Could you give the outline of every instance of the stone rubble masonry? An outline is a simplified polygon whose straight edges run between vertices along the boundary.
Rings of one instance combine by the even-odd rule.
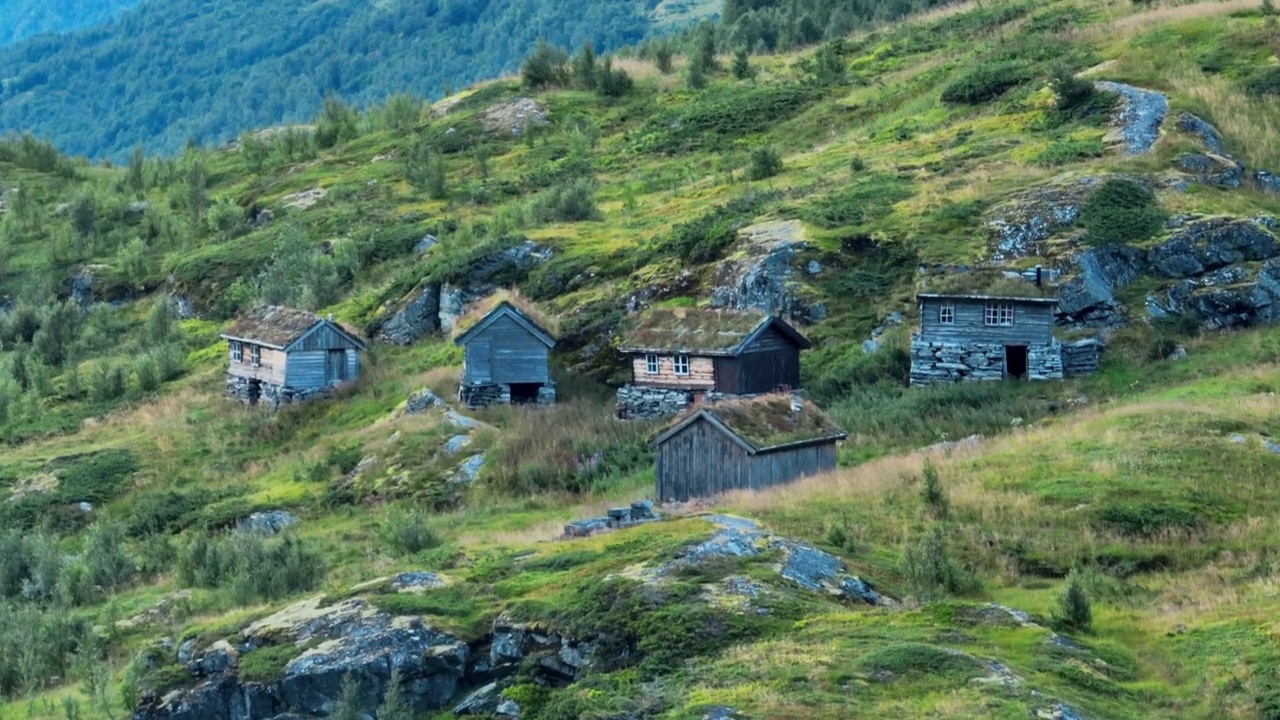
[[[267,382],[259,382],[259,394],[256,404],[263,405],[276,409],[283,405],[298,404],[314,399],[327,396],[330,392],[330,388],[304,389],[290,388]],[[247,404],[254,404],[250,391],[250,379],[228,374],[226,378],[226,395]]]
[[[1063,344],[1061,349],[1062,357],[1063,374],[1067,377],[1073,377],[1091,374],[1099,370],[1101,343],[1093,338],[1070,343]]]
[[[1000,344],[978,343],[947,343],[920,340],[918,336],[913,336],[911,347],[911,385],[916,387],[970,380],[1000,380],[1004,378],[1005,345]],[[1031,380],[1060,379],[1064,377],[1062,345],[1055,339],[1051,344],[1029,346],[1027,378]]]
[[[471,409],[483,408],[495,404],[512,404],[510,385],[506,384],[495,384],[491,385],[460,385],[458,400]],[[556,403],[556,393],[554,385],[547,384],[540,387],[535,402],[539,405],[552,405]]]
[[[617,390],[617,414],[620,419],[658,419],[682,413],[692,402],[692,394],[689,390],[638,386],[627,384]]]

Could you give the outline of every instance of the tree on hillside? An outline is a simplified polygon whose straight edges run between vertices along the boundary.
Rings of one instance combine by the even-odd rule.
[[[595,52],[591,42],[587,40],[582,47],[578,54],[572,59],[572,68],[571,72],[573,84],[577,88],[585,90],[594,90],[596,87],[598,70]]]
[[[528,88],[537,90],[564,85],[569,78],[568,57],[564,50],[553,46],[543,40],[539,40],[534,50],[524,61],[521,67],[522,82]]]
[[[732,72],[734,77],[739,80],[744,80],[752,78],[755,74],[755,70],[750,64],[747,49],[741,46],[735,53],[732,68]]]

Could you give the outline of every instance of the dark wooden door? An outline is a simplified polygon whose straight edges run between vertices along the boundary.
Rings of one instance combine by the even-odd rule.
[[[332,349],[327,351],[326,358],[326,381],[330,384],[343,382],[347,379],[346,366],[346,354],[345,350],[339,349]]]

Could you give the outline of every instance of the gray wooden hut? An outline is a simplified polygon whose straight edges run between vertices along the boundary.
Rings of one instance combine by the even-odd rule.
[[[836,467],[837,443],[847,437],[846,433],[812,403],[787,394],[772,394],[748,398],[736,398],[704,403],[680,418],[653,439],[651,445],[656,457],[656,496],[659,501],[686,501],[691,498],[712,496],[735,490],[758,490],[791,482],[798,478],[831,470]]]
[[[279,306],[260,306],[241,316],[220,336],[228,342],[227,394],[250,404],[264,401],[277,405],[303,401],[358,378],[360,370],[359,353],[367,349],[364,341],[353,331],[328,318],[321,318],[308,311]]]
[[[919,386],[968,380],[1029,379],[1035,380],[1063,378],[1063,346],[1052,333],[1058,300],[1052,297],[1028,297],[970,294],[939,294],[925,293],[917,296],[920,315],[920,331],[912,336],[911,351],[912,362],[911,385]]]
[[[792,326],[778,317],[755,312],[686,308],[658,308],[641,314],[622,337],[619,350],[630,357],[632,381],[618,391],[618,415],[627,418],[653,418],[677,413],[706,396],[745,396],[800,388],[800,354],[811,343]]]
[[[482,407],[497,403],[525,403],[554,404],[556,396],[549,366],[549,353],[556,343],[554,337],[525,313],[507,301],[502,301],[454,340],[465,351],[458,399],[469,407]]]

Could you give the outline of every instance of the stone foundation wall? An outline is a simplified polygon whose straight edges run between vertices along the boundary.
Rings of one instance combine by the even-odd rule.
[[[1088,339],[1062,345],[1062,354],[1063,372],[1065,376],[1070,377],[1092,374],[1098,370],[1100,362],[1101,344],[1098,340]]]
[[[626,385],[618,389],[616,410],[617,416],[621,419],[658,419],[682,413],[692,402],[691,391]]]
[[[267,382],[259,382],[259,393],[255,401],[250,390],[251,382],[248,378],[228,374],[226,378],[226,395],[249,405],[262,405],[276,409],[283,405],[297,404],[321,397],[327,396],[330,392],[330,388],[306,389],[290,388]]]
[[[999,380],[1005,377],[1005,346],[1001,344],[975,343],[948,343],[923,341],[913,336],[911,347],[911,385],[917,387],[971,380]],[[1027,378],[1031,380],[1061,379],[1064,375],[1062,346],[1055,340],[1049,345],[1031,346],[1028,350]]]
[[[469,408],[475,409],[482,408],[495,404],[511,404],[512,400],[509,384],[494,384],[496,385],[460,386],[458,400]],[[535,402],[540,405],[551,405],[556,403],[556,391],[554,385],[547,384],[540,387]]]

